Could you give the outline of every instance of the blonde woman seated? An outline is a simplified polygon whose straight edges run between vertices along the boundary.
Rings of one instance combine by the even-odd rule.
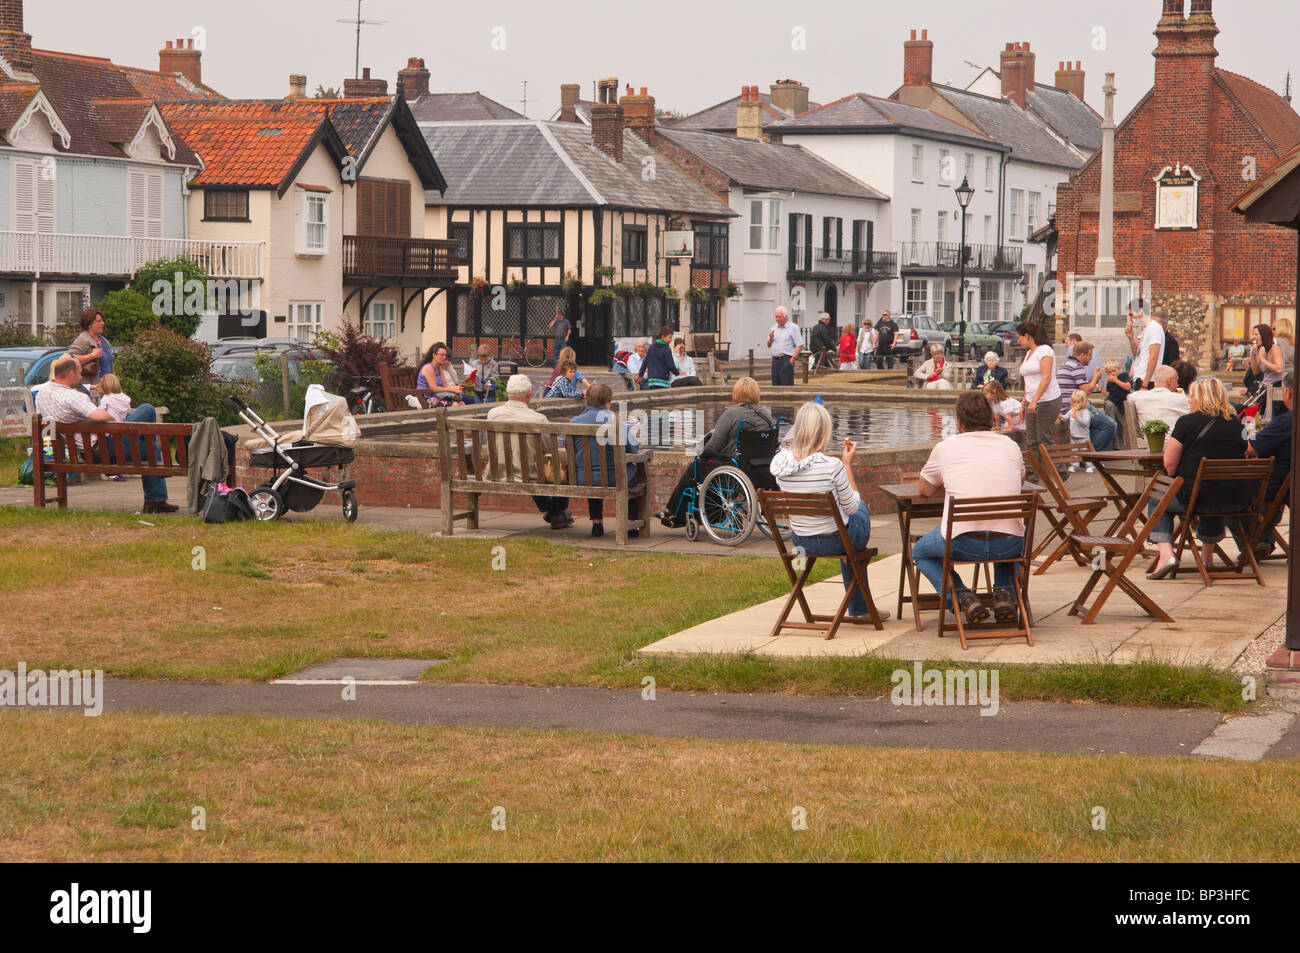
[[[825,455],[833,426],[829,413],[823,405],[810,402],[801,406],[796,415],[789,449],[783,449],[773,458],[770,468],[781,491],[803,493],[833,493],[854,550],[861,551],[867,548],[871,531],[868,507],[858,491],[852,469],[857,448],[853,440],[845,439],[840,460]],[[820,520],[791,515],[792,545],[810,556],[843,556],[846,552],[833,519]],[[842,576],[846,590],[854,589],[849,610],[850,617],[866,616],[869,609],[861,593],[853,586],[853,573],[849,563],[841,558]],[[886,611],[878,610],[881,620],[887,618]]]
[[[925,389],[952,389],[953,370],[950,362],[946,361],[944,355],[944,348],[940,345],[930,345],[930,359],[923,363],[913,375],[914,379],[922,382]]]

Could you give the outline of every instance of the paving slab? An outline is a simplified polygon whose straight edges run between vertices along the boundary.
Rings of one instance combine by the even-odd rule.
[[[435,659],[341,658],[310,666],[273,682],[286,685],[341,684],[350,679],[357,684],[377,685],[415,684],[424,671],[443,660]]]

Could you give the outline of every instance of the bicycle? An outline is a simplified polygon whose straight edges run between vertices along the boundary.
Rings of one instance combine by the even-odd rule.
[[[360,414],[384,413],[386,409],[379,386],[379,379],[371,377],[353,377],[355,384],[350,391],[352,398],[349,412],[354,416]]]
[[[503,342],[499,347],[497,359],[525,363],[531,367],[542,367],[546,362],[546,351],[544,343],[535,340],[531,340],[522,345],[515,340],[508,344]]]

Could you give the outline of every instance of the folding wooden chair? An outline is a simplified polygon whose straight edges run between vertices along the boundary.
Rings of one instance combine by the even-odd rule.
[[[1028,597],[1031,556],[1030,552],[1037,506],[1036,493],[1025,493],[1016,495],[974,498],[954,498],[950,501],[946,520],[942,583],[939,595],[939,636],[943,637],[948,628],[947,617],[947,603],[952,590],[951,584],[954,566],[962,564],[976,565],[973,591],[978,593],[979,566],[985,566],[989,581],[987,601],[991,609],[993,592],[993,564],[1008,563],[1013,567],[1018,622],[1010,627],[994,620],[967,625],[960,611],[952,612],[963,650],[967,649],[969,639],[988,639],[1025,638],[1028,645],[1033,646],[1031,631],[1033,620]],[[1020,555],[997,559],[965,559],[952,556],[952,539],[963,534],[962,523],[1023,519],[1025,527],[1024,544]]]
[[[1040,563],[1034,573],[1043,574],[1056,561],[1068,553],[1072,555],[1078,565],[1088,566],[1087,559],[1071,548],[1070,535],[1087,533],[1089,524],[1111,501],[1109,496],[1097,497],[1072,497],[1060,475],[1059,467],[1077,462],[1083,453],[1092,450],[1089,442],[1052,446],[1039,446],[1041,456],[1032,453],[1026,454],[1026,461],[1038,478],[1038,482],[1047,490],[1046,496],[1040,496],[1038,506],[1053,529],[1034,548],[1030,558],[1037,559],[1054,543],[1058,544]]]
[[[1175,561],[1180,564],[1182,555],[1190,540],[1194,528],[1203,515],[1222,517],[1225,521],[1236,520],[1242,525],[1242,537],[1249,542],[1260,534],[1260,516],[1265,507],[1265,495],[1274,462],[1272,457],[1263,459],[1247,459],[1219,460],[1203,458],[1200,462],[1185,513],[1175,518]],[[1228,569],[1215,569],[1204,564],[1200,546],[1193,544],[1192,550],[1195,563],[1205,585],[1210,587],[1216,579],[1254,579],[1260,586],[1266,586],[1251,545],[1245,545],[1241,560],[1231,560],[1216,543],[1213,552],[1230,565]],[[1259,481],[1249,495],[1240,495],[1244,502],[1224,509],[1215,506],[1222,493],[1214,484],[1239,481],[1248,482]],[[1175,579],[1179,570],[1176,566],[1173,575]]]
[[[1143,553],[1146,540],[1182,485],[1182,477],[1171,478],[1163,473],[1157,473],[1150,478],[1143,492],[1129,509],[1117,534],[1105,536],[1076,534],[1071,537],[1073,548],[1090,556],[1091,575],[1067,614],[1076,615],[1087,609],[1081,623],[1092,624],[1102,607],[1116,587],[1120,588],[1149,614],[1165,622],[1174,622],[1173,618],[1139,587],[1126,578],[1125,573],[1139,555]],[[1107,581],[1089,609],[1084,605],[1103,575]],[[1151,499],[1158,499],[1154,510],[1137,526]]]
[[[821,633],[828,640],[834,637],[842,622],[860,625],[873,625],[878,630],[883,629],[883,624],[870,592],[867,571],[878,552],[874,547],[854,552],[848,532],[833,494],[829,492],[813,494],[758,490],[760,509],[769,526],[787,525],[791,516],[833,520],[847,556],[823,557],[806,555],[789,547],[780,533],[772,534],[792,587],[791,592],[771,633],[772,637],[778,637],[784,629],[810,630]],[[819,615],[812,612],[804,596],[803,589],[818,558],[833,558],[847,561],[852,569],[854,579],[833,615]],[[870,611],[863,617],[847,617],[847,611],[855,589],[861,593]],[[805,622],[786,622],[796,604],[801,608]]]
[[[1262,541],[1269,539],[1274,543],[1274,551],[1267,556],[1263,557],[1263,561],[1290,558],[1290,549],[1288,540],[1280,531],[1277,524],[1277,517],[1289,503],[1290,478],[1282,480],[1278,491],[1267,503],[1259,521],[1257,532],[1250,539],[1250,547],[1252,551]]]

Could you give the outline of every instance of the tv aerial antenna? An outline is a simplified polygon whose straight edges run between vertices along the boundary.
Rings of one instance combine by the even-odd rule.
[[[335,22],[354,25],[356,33],[354,69],[354,79],[360,79],[359,55],[361,32],[361,26],[376,26],[383,25],[388,21],[363,19],[361,13],[362,0],[357,0],[357,12],[355,18],[339,19]]]

